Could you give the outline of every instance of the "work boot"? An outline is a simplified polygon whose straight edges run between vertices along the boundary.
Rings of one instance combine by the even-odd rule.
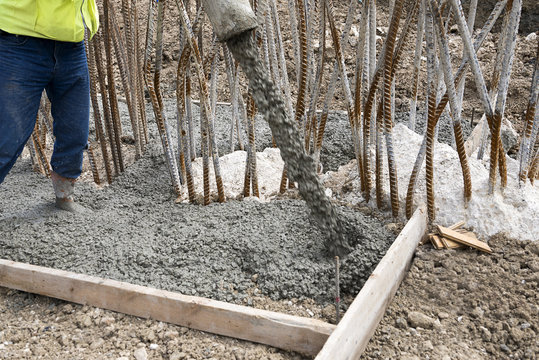
[[[53,171],[51,174],[51,178],[56,198],[55,206],[60,209],[74,213],[91,213],[92,211],[74,202],[74,185],[77,179],[72,179],[63,177]]]

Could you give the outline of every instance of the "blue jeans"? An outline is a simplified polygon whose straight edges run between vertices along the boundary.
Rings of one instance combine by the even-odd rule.
[[[25,36],[19,36],[0,31],[0,182],[1,184],[21,153],[34,128],[42,93],[45,88],[51,103],[51,111],[53,119],[53,132],[56,139],[50,164],[54,172],[66,178],[77,178],[82,170],[83,150],[87,147],[89,126],[89,79],[84,42],[76,43],[56,41]]]

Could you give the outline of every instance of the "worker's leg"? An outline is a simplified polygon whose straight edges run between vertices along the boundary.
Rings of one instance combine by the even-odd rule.
[[[51,111],[53,118],[53,131],[56,138],[51,163],[53,170],[51,178],[56,197],[56,206],[61,209],[77,213],[87,213],[91,211],[73,201],[75,179],[80,176],[82,170],[83,152],[87,146],[89,129],[89,78],[84,43],[55,42],[54,54],[55,58],[55,66],[52,80],[46,88],[48,96],[51,102]]]
[[[82,168],[83,152],[87,145],[89,128],[89,113],[90,109],[89,86],[89,77],[85,51],[83,42],[78,43],[56,42],[54,53],[56,61],[52,80],[47,87],[47,93],[51,103],[51,112],[54,120],[53,129],[56,140],[51,161],[51,165],[55,173],[65,178],[74,179],[81,175]]]
[[[51,78],[52,72],[52,59],[50,55],[50,41],[24,36],[18,36],[1,32],[0,37],[0,183],[2,183],[23,149],[26,142],[33,131],[42,92],[45,86]]]

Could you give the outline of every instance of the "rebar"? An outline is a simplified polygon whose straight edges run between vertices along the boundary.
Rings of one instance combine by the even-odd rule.
[[[436,101],[435,68],[435,47],[433,25],[433,18],[430,11],[426,11],[425,22],[425,32],[427,55],[427,82],[428,86],[427,97],[428,115],[426,137],[426,178],[427,200],[427,210],[430,221],[435,220],[434,195],[433,174],[434,168],[433,159],[434,155],[435,133],[436,121],[435,117]]]
[[[125,170],[125,166],[123,156],[123,152],[120,139],[122,131],[117,98],[113,67],[112,48],[112,32],[110,23],[111,21],[109,13],[110,6],[109,5],[109,0],[104,0],[103,5],[104,21],[104,36],[103,40],[105,44],[106,65],[107,73],[107,87],[111,118],[114,143],[116,150],[119,172],[123,172]]]
[[[88,63],[90,79],[90,96],[94,117],[94,121],[96,132],[96,139],[99,143],[103,160],[107,181],[108,185],[112,183],[112,169],[111,169],[106,139],[97,96],[97,86],[99,82],[98,77],[98,71],[96,61],[95,48],[89,43],[87,47],[88,57]],[[92,41],[98,41],[96,38]]]
[[[220,169],[218,152],[213,127],[213,118],[209,118],[212,114],[208,103],[209,96],[206,81],[202,67],[202,59],[201,54],[197,45],[194,41],[194,36],[192,28],[184,6],[182,2],[178,0],[175,1],[180,12],[180,16],[185,32],[187,41],[192,50],[193,54],[194,63],[196,70],[199,85],[199,89],[201,93],[202,117],[205,121],[205,125],[200,129],[205,128],[207,132],[214,168],[215,177],[218,193],[219,202],[224,202],[225,198],[221,173]],[[210,199],[208,199],[205,194],[205,202]]]
[[[534,72],[532,77],[529,100],[527,106],[525,120],[525,124],[519,151],[519,178],[521,181],[525,181],[527,176],[527,171],[531,164],[529,163],[530,155],[533,146],[532,143],[532,130],[534,126],[537,126],[535,121],[537,104],[538,104],[539,84],[539,41],[537,41],[537,45],[535,65]]]
[[[464,197],[466,203],[470,200],[472,191],[471,177],[466,154],[464,147],[464,142],[462,128],[460,118],[460,108],[455,87],[449,51],[444,27],[442,21],[441,14],[435,1],[431,0],[430,4],[433,17],[438,30],[438,36],[437,36],[439,47],[440,57],[444,75],[446,87],[450,102],[451,115],[453,122],[453,127],[457,150],[460,161],[464,184]]]

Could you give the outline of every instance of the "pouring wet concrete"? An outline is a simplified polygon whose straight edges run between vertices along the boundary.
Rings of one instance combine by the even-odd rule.
[[[48,179],[31,171],[30,159],[20,159],[0,188],[0,258],[71,271],[225,301],[243,303],[249,289],[257,286],[262,293],[274,299],[313,298],[322,303],[332,303],[334,296],[334,261],[326,255],[323,235],[310,216],[303,200],[285,199],[264,203],[253,201],[229,201],[223,204],[215,203],[208,206],[175,203],[160,144],[154,139],[145,155],[128,169],[110,186],[100,189],[90,183],[80,183],[77,187],[77,200],[95,212],[88,215],[75,215],[54,209],[52,187]],[[382,222],[355,210],[339,206],[337,210],[349,239],[367,239],[361,242],[352,241],[353,251],[341,261],[341,292],[356,295],[395,237]]]
[[[76,199],[95,212],[85,217],[68,214],[54,208],[52,187],[49,180],[32,171],[29,158],[20,159],[0,187],[0,258],[67,270],[231,302],[243,303],[248,298],[247,290],[257,286],[261,292],[275,299],[312,298],[323,304],[332,303],[334,296],[334,261],[325,254],[322,234],[309,215],[309,210],[302,200],[278,200],[267,203],[245,200],[207,206],[176,204],[156,127],[153,121],[149,123],[151,142],[146,153],[110,186],[100,189],[88,182],[78,183],[76,191]],[[355,296],[396,236],[384,226],[384,222],[358,211],[338,206],[337,211],[353,241],[353,251],[341,261],[341,293]],[[351,160],[354,155],[346,113],[330,111],[321,157],[324,171],[334,171]],[[230,151],[229,137],[231,113],[229,106],[218,106],[214,125],[220,156]],[[257,152],[271,146],[271,133],[267,123],[257,115],[256,128]],[[174,119],[176,106],[173,99],[164,99],[164,110],[168,119]],[[130,129],[127,106],[119,102],[124,131],[128,135]],[[195,104],[192,115],[197,119],[200,110]],[[407,114],[397,114],[397,120],[407,120]],[[199,133],[198,121],[194,123],[195,134]],[[361,237],[367,238],[363,243],[356,242]],[[149,120],[152,110],[147,107]]]

